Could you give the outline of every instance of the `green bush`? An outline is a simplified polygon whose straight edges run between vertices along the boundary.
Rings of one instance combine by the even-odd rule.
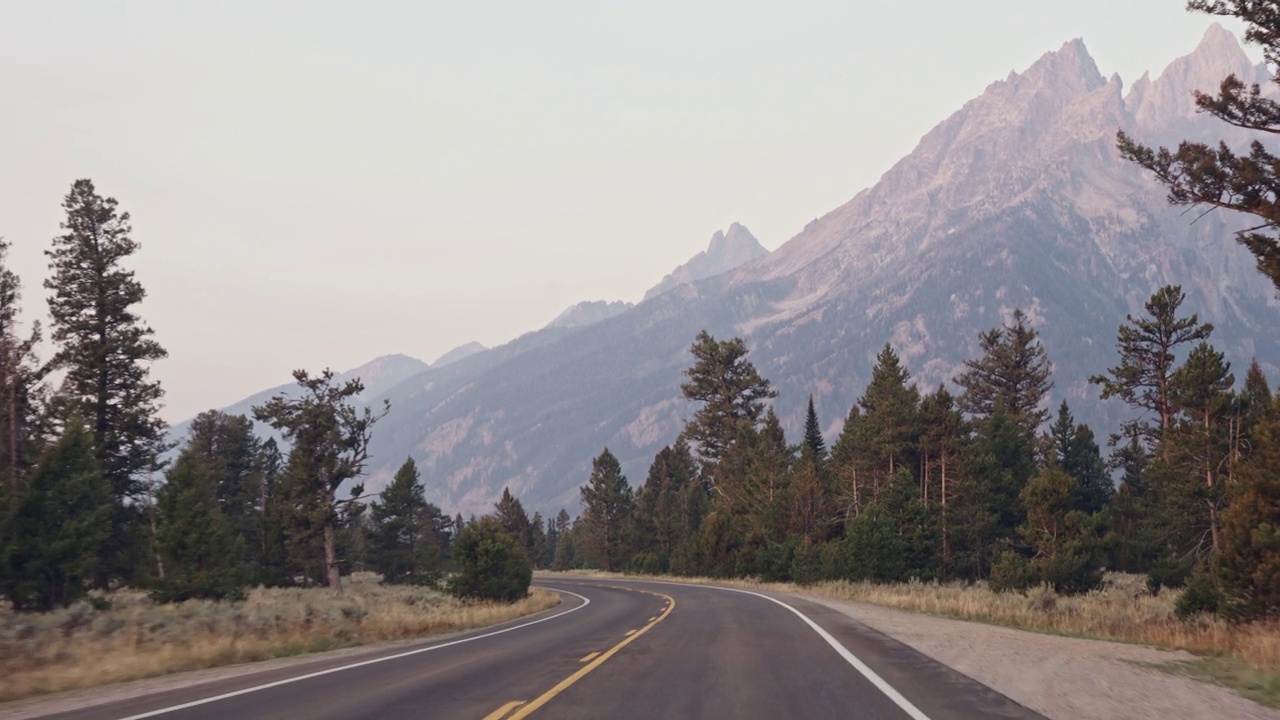
[[[514,602],[527,596],[532,577],[532,564],[518,541],[503,529],[495,518],[488,516],[466,526],[453,542],[452,555],[458,570],[448,583],[449,592],[461,598]]]
[[[1004,551],[997,557],[993,563],[989,580],[991,589],[997,592],[1023,592],[1037,584],[1032,568],[1026,559],[1021,555],[1012,551]]]
[[[1191,562],[1172,559],[1166,556],[1162,556],[1153,563],[1148,575],[1148,587],[1153,594],[1157,594],[1162,587],[1174,589],[1185,586],[1188,578],[1192,574],[1193,566]]]
[[[1213,576],[1203,572],[1196,572],[1189,580],[1183,593],[1175,603],[1175,614],[1181,619],[1187,619],[1202,613],[1217,614],[1224,609],[1224,595]]]

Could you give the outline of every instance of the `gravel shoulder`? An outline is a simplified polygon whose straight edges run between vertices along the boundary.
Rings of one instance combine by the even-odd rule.
[[[1264,708],[1219,685],[1180,675],[1161,668],[1196,660],[1193,654],[1132,645],[1049,635],[803,594],[804,599],[833,608],[1000,692],[1015,701],[1054,720],[1203,720],[1207,718],[1231,718],[1235,720],[1280,720],[1280,711]]]

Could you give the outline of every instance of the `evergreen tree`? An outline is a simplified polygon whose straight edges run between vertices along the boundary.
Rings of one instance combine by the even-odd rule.
[[[913,468],[920,432],[918,415],[919,393],[914,384],[908,385],[911,377],[890,345],[886,344],[877,356],[877,362],[872,371],[872,379],[859,403],[862,407],[860,447],[867,462],[865,477],[871,481],[868,489],[871,502],[877,500],[888,480],[900,468]]]
[[[576,538],[576,529],[579,523],[570,520],[567,511],[562,509],[557,518],[558,541],[553,569],[560,570],[566,570],[581,567]]]
[[[1073,479],[1072,508],[1088,514],[1098,513],[1104,509],[1114,495],[1114,487],[1092,430],[1085,424],[1075,424],[1067,402],[1063,401],[1060,406],[1058,417],[1051,430],[1058,466]]]
[[[508,487],[504,487],[501,498],[495,505],[495,516],[504,530],[517,540],[530,558],[534,557],[533,552],[533,538],[531,521],[520,500],[511,494]]]
[[[1110,369],[1107,374],[1091,377],[1090,382],[1101,386],[1101,399],[1117,397],[1136,409],[1155,414],[1157,424],[1154,428],[1144,419],[1124,423],[1124,435],[1142,437],[1151,448],[1158,444],[1161,437],[1172,426],[1175,408],[1170,395],[1172,376],[1175,369],[1175,351],[1182,345],[1207,339],[1213,330],[1212,325],[1199,323],[1197,315],[1178,317],[1178,310],[1187,297],[1179,285],[1160,287],[1145,304],[1145,314],[1136,318],[1130,315],[1117,332],[1117,345],[1120,355],[1120,364]]]
[[[58,347],[50,366],[65,372],[61,392],[73,412],[88,421],[98,462],[117,502],[110,536],[105,544],[98,583],[104,586],[109,577],[129,577],[140,564],[143,550],[142,514],[147,494],[146,476],[156,468],[158,455],[163,451],[166,426],[158,414],[163,394],[159,382],[149,379],[149,363],[168,357],[166,351],[152,338],[153,332],[137,314],[136,307],[145,297],[145,289],[122,263],[139,248],[132,238],[129,213],[118,211],[116,200],[99,196],[90,180],[77,180],[64,200],[63,235],[55,238],[49,252],[51,276],[45,282],[52,325],[52,338]]]
[[[1228,617],[1237,620],[1258,620],[1280,616],[1280,407],[1273,407],[1259,423],[1253,435],[1254,452],[1241,467],[1236,499],[1223,515],[1223,542],[1218,574],[1227,600],[1225,609]]]
[[[1174,152],[1164,147],[1152,150],[1120,131],[1117,142],[1123,157],[1146,169],[1168,188],[1170,204],[1223,208],[1252,215],[1261,223],[1238,233],[1237,239],[1255,256],[1258,270],[1280,289],[1280,242],[1275,235],[1280,223],[1280,160],[1258,139],[1251,143],[1247,153],[1237,153],[1225,141],[1216,146],[1184,140]],[[1233,126],[1270,134],[1280,132],[1280,106],[1255,83],[1248,85],[1233,74],[1223,80],[1216,94],[1196,92],[1197,108]],[[1246,40],[1259,44],[1272,69],[1280,59],[1280,16],[1273,3],[1254,0],[1189,0],[1188,9],[1241,19],[1246,24]]]
[[[157,581],[151,597],[162,602],[174,602],[195,598],[239,600],[243,598],[251,566],[243,564],[245,538],[236,536],[219,503],[217,470],[195,449],[188,446],[176,460],[156,498],[157,531],[156,546],[164,573]]]
[[[760,376],[748,359],[745,343],[739,338],[726,341],[717,341],[705,331],[701,331],[691,349],[696,363],[684,373],[690,379],[680,387],[685,398],[702,404],[685,427],[685,436],[695,444],[702,458],[709,463],[717,462],[738,438],[744,426],[753,428],[764,412],[765,401],[777,396],[769,381]]]
[[[1223,355],[1203,341],[1191,350],[1185,363],[1176,370],[1170,380],[1170,398],[1177,412],[1172,428],[1166,437],[1167,452],[1162,452],[1165,498],[1171,505],[1168,510],[1174,520],[1179,553],[1189,552],[1198,557],[1217,556],[1221,544],[1220,515],[1228,500],[1232,448],[1228,423],[1234,400],[1232,390],[1235,380]]]
[[[184,450],[196,456],[210,475],[222,518],[236,543],[240,565],[246,568],[260,567],[263,542],[263,513],[265,509],[267,479],[263,477],[263,472],[278,471],[279,454],[274,442],[265,457],[263,444],[254,433],[252,421],[243,415],[231,416],[215,409],[198,414],[191,422],[188,440]]]
[[[1102,555],[1096,517],[1072,508],[1074,499],[1077,495],[1075,479],[1061,467],[1050,465],[1031,476],[1019,497],[1026,510],[1026,520],[1018,529],[1019,543],[1029,551],[1028,577],[1035,584],[1046,584],[1063,594],[1077,594],[1094,589],[1101,584]]]
[[[1108,566],[1120,572],[1145,573],[1149,571],[1159,552],[1159,540],[1164,534],[1164,522],[1160,511],[1158,498],[1148,474],[1150,459],[1137,437],[1131,437],[1129,444],[1119,449],[1113,457],[1113,462],[1122,472],[1122,478],[1114,496],[1107,509],[1107,523],[1112,530],[1108,545],[1112,556]]]
[[[1021,428],[1000,404],[981,426],[967,446],[963,466],[963,479],[958,483],[956,501],[951,525],[953,542],[952,567],[960,577],[972,580],[988,576],[996,552],[1010,542],[1026,517],[1020,494],[1035,469],[1031,444]]]
[[[609,572],[623,569],[629,550],[627,534],[634,511],[634,496],[616,458],[607,448],[593,462],[593,469],[586,485],[580,488],[583,510],[579,523],[582,527],[578,550],[593,565]]]
[[[999,405],[1016,424],[1027,439],[1033,438],[1050,413],[1040,406],[1053,385],[1050,379],[1052,367],[1037,331],[1021,310],[1015,310],[1011,323],[982,333],[979,342],[983,354],[980,359],[965,361],[966,369],[954,381],[965,390],[958,400],[961,409],[972,417],[983,419],[990,417]]]
[[[527,596],[532,577],[531,563],[518,541],[509,534],[493,516],[486,516],[465,526],[452,544],[452,554],[457,571],[448,582],[450,592],[462,598],[514,602]]]
[[[12,519],[13,541],[6,567],[0,568],[0,587],[17,610],[44,611],[69,604],[85,594],[89,578],[101,561],[101,548],[110,538],[113,509],[111,489],[103,475],[95,455],[92,436],[77,418],[65,422],[62,437],[43,452],[30,478],[29,486],[18,502]]]
[[[408,458],[399,468],[392,481],[382,492],[380,498],[371,503],[370,556],[372,568],[383,575],[383,582],[391,584],[435,584],[443,573],[449,520],[437,507],[427,501],[416,465],[412,458]]]
[[[530,521],[530,534],[531,538],[530,547],[532,551],[530,557],[535,569],[549,568],[549,564],[544,564],[543,560],[547,553],[548,545],[548,539],[544,521],[540,513],[536,512]]]
[[[4,520],[6,507],[16,502],[37,454],[41,432],[41,412],[46,393],[43,381],[45,373],[36,356],[36,349],[41,339],[41,329],[38,321],[33,323],[30,332],[24,337],[21,332],[19,317],[21,310],[21,284],[19,278],[7,265],[8,243],[0,238],[0,524]]]
[[[805,424],[804,447],[814,458],[825,459],[826,455],[826,445],[822,436],[820,424],[815,408],[813,395],[810,393],[809,397]]]
[[[353,482],[361,475],[368,460],[372,429],[376,422],[389,411],[389,401],[385,401],[383,412],[376,415],[367,407],[360,413],[348,402],[365,390],[359,378],[335,385],[333,372],[327,369],[314,379],[306,371],[298,370],[292,374],[304,393],[296,398],[281,394],[254,409],[254,417],[280,430],[293,446],[285,474],[295,486],[294,492],[301,496],[311,496],[305,507],[311,528],[319,527],[323,548],[322,566],[327,587],[341,591],[341,584],[336,535],[339,509],[363,495],[363,484],[357,482],[350,487],[350,500],[337,500],[336,493],[344,483]]]

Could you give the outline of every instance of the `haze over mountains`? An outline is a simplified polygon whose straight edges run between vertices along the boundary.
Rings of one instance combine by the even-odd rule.
[[[813,222],[770,255],[738,224],[713,239],[710,249],[669,275],[637,305],[597,303],[576,306],[543,329],[445,365],[421,367],[400,360],[365,397],[390,396],[393,410],[375,431],[371,487],[376,489],[409,454],[419,462],[430,499],[451,510],[483,513],[507,485],[533,510],[576,509],[591,460],[606,445],[618,456],[633,484],[640,483],[655,451],[673,440],[691,409],[678,391],[692,338],[703,328],[718,337],[743,336],[757,366],[781,391],[775,405],[794,439],[810,392],[830,436],[867,384],[876,351],[890,341],[924,389],[949,381],[976,351],[978,335],[1021,307],[1035,320],[1055,367],[1053,403],[1066,398],[1102,435],[1114,429],[1115,409],[1100,404],[1085,379],[1115,363],[1115,328],[1160,285],[1179,282],[1189,294],[1186,309],[1217,325],[1213,340],[1235,365],[1238,377],[1255,354],[1274,378],[1280,347],[1272,330],[1280,305],[1248,254],[1230,238],[1238,220],[1216,212],[1198,220],[1166,204],[1161,188],[1117,156],[1115,131],[1123,127],[1147,142],[1231,136],[1221,124],[1194,113],[1193,90],[1213,90],[1227,73],[1261,77],[1230,33],[1215,25],[1192,54],[1173,63],[1153,81],[1145,76],[1126,94],[1119,77],[1104,78],[1081,40],[1070,41],[1023,72],[1009,74],[933,129],[873,187]]]

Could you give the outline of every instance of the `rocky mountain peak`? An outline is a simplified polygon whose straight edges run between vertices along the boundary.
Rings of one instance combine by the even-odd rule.
[[[647,300],[667,292],[681,285],[726,273],[769,253],[744,225],[734,222],[726,230],[718,230],[712,237],[707,250],[698,253],[686,263],[677,268],[644,295]]]
[[[1155,131],[1162,129],[1184,133],[1185,128],[1170,125],[1174,120],[1191,118],[1196,115],[1195,92],[1214,93],[1227,75],[1234,74],[1246,83],[1265,82],[1267,75],[1265,66],[1252,63],[1235,36],[1217,22],[1210,26],[1194,51],[1173,61],[1152,82],[1147,75],[1135,85],[1126,99],[1126,105],[1134,117],[1140,130]]]

